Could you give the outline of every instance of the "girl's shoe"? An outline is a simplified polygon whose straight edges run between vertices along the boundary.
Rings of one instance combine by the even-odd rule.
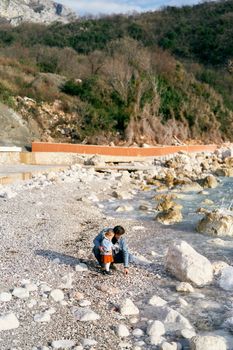
[[[113,274],[109,271],[104,270],[103,273],[103,275],[111,275]]]
[[[117,269],[117,268],[115,264],[113,263],[110,264],[110,269],[114,270],[115,272]]]

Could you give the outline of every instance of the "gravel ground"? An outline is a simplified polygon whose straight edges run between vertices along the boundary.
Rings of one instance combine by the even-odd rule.
[[[149,298],[155,294],[170,302],[177,310],[181,310],[178,300],[180,294],[175,291],[176,280],[167,274],[164,268],[164,255],[169,244],[175,237],[194,242],[199,251],[212,260],[217,252],[216,246],[210,246],[209,239],[195,233],[190,229],[181,226],[179,229],[165,227],[156,222],[131,220],[130,217],[122,222],[115,218],[106,215],[93,194],[97,196],[100,201],[109,198],[115,183],[108,174],[95,174],[91,169],[77,177],[74,172],[66,172],[59,175],[50,176],[50,181],[44,176],[18,185],[4,187],[10,192],[0,200],[1,257],[0,266],[1,275],[0,282],[0,292],[8,292],[24,284],[26,279],[36,285],[36,290],[31,292],[29,297],[22,299],[14,297],[8,302],[0,302],[0,314],[12,312],[17,316],[20,324],[18,328],[0,332],[0,349],[35,350],[47,346],[49,350],[53,341],[63,339],[72,339],[78,347],[86,337],[97,341],[97,345],[86,348],[100,350],[108,349],[115,350],[123,348],[133,349],[138,340],[131,335],[125,341],[116,336],[115,327],[120,323],[127,325],[130,331],[136,328],[146,329],[146,320],[154,318],[151,307],[147,306]],[[122,266],[111,276],[102,276],[91,253],[93,237],[104,227],[112,227],[118,224],[124,226],[130,250],[135,254],[150,260],[151,264],[131,264],[129,276],[124,276]],[[197,292],[208,295],[209,300],[215,301],[218,297],[219,308],[213,312],[209,320],[201,308],[192,309],[194,302],[198,300],[198,296],[183,296],[190,305],[183,313],[200,330],[213,331],[216,327],[216,319],[222,318],[223,308],[232,303],[230,293],[222,292],[212,286]],[[91,309],[101,316],[99,320],[88,322],[76,322],[71,309],[80,305],[79,293],[83,293],[84,299],[91,302]],[[118,304],[126,297],[132,299],[140,310],[140,318],[122,316],[118,311]],[[52,289],[63,289],[64,300],[56,303],[48,293],[41,290],[45,284]],[[42,313],[49,308],[53,308],[50,322],[39,323],[34,321],[34,315]],[[72,274],[72,288],[62,288],[63,277]],[[87,264],[89,270],[82,272],[75,271],[75,267],[80,261]],[[157,347],[147,345],[141,349],[157,349]],[[131,185],[131,189],[135,190],[135,185]],[[112,291],[110,295],[105,289]],[[227,302],[225,294],[229,294]],[[83,172],[78,168],[78,173]],[[126,188],[130,189],[126,183]]]

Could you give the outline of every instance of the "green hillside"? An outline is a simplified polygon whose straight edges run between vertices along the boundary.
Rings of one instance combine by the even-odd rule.
[[[70,137],[70,142],[108,142],[112,140],[116,142],[125,141],[129,144],[135,143],[173,143],[174,137],[183,141],[194,139],[204,142],[219,142],[233,139],[233,0],[224,1],[203,3],[195,6],[185,6],[181,8],[169,7],[159,11],[130,16],[122,15],[104,17],[99,19],[84,19],[65,25],[57,23],[48,27],[41,25],[26,24],[13,28],[9,26],[0,27],[0,99],[16,108],[14,96],[27,96],[36,100],[38,104],[45,102],[51,103],[58,99],[62,101],[64,113],[72,114],[72,120],[67,121],[67,126],[75,137]],[[56,89],[47,78],[43,84],[36,84],[41,73],[62,75],[62,83]],[[52,129],[50,134],[55,138],[59,137]],[[62,125],[66,124],[66,118],[62,118]]]

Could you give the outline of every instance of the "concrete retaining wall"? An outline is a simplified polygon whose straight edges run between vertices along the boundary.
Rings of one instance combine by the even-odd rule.
[[[85,145],[63,144],[33,143],[32,148],[33,152],[0,152],[0,164],[21,164],[44,165],[69,165],[77,163],[82,163],[85,155],[92,155],[99,154],[103,160],[107,162],[131,162],[129,161],[140,162],[158,156],[163,156],[175,153],[180,151],[193,152],[212,152],[217,149],[217,145],[205,145],[183,146],[169,146],[145,148],[134,147],[130,148],[124,147],[115,147],[103,146]]]

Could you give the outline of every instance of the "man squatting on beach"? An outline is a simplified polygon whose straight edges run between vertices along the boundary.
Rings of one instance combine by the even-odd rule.
[[[125,232],[125,229],[121,226],[116,226],[112,229],[110,228],[104,229],[96,236],[93,242],[94,244],[93,252],[95,256],[101,267],[104,267],[102,263],[103,259],[101,255],[102,245],[102,243],[105,237],[105,233],[109,230],[112,230],[114,233],[114,237],[113,235],[112,242],[113,260],[114,264],[112,263],[111,264],[110,268],[115,269],[115,264],[119,264],[123,263],[124,265],[124,272],[126,276],[129,272],[129,264],[132,260],[131,254],[129,254],[128,249],[128,247],[125,239],[123,236]]]

